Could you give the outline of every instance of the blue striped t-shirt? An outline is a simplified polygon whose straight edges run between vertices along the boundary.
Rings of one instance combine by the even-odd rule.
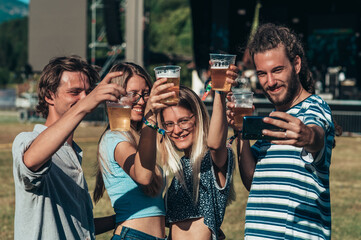
[[[334,127],[329,106],[318,96],[312,95],[287,111],[287,113],[299,119],[306,125],[314,124],[323,128],[325,132],[325,141],[324,148],[314,157],[302,148],[289,145],[278,145],[272,144],[268,141],[257,141],[252,147],[252,152],[257,162],[246,210],[245,239],[330,239],[331,231],[331,215],[329,181],[329,169],[331,158],[331,154],[334,137]]]

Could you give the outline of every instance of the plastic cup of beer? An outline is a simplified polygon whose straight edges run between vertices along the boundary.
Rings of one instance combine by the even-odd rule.
[[[166,66],[161,66],[154,68],[156,78],[167,78],[167,83],[174,83],[174,86],[167,89],[163,92],[161,93],[176,92],[175,96],[170,97],[165,99],[160,102],[165,103],[178,103],[179,101],[179,92],[180,78],[180,74],[181,66],[168,65]]]
[[[211,72],[212,90],[221,91],[225,92],[230,91],[231,87],[231,84],[227,83],[226,80],[226,72],[229,68],[230,64],[235,64],[236,55],[226,54],[215,54],[211,53],[210,55],[211,67]]]
[[[130,131],[131,113],[132,101],[132,97],[127,95],[128,96],[123,96],[116,102],[106,101],[106,103],[108,115],[109,122],[111,131]]]
[[[238,91],[234,91],[232,97],[235,104],[234,111],[234,125],[238,128],[242,128],[243,126],[243,117],[252,115],[253,111],[253,92],[244,90],[240,90]]]

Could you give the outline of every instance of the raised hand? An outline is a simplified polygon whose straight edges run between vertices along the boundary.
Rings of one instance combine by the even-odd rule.
[[[232,92],[229,92],[226,97],[228,101],[226,104],[227,110],[226,109],[227,122],[229,126],[236,130],[240,131],[242,129],[238,129],[234,124],[234,111],[235,104],[232,99]]]
[[[111,72],[113,73],[108,73],[102,81],[83,99],[81,101],[84,106],[84,110],[87,112],[90,112],[98,106],[101,102],[106,101],[117,101],[120,97],[122,95],[126,95],[126,91],[122,87],[117,84],[113,83],[110,83],[111,79],[120,76],[124,73],[120,72]]]
[[[324,132],[322,128],[316,125],[306,125],[299,119],[289,114],[283,112],[275,111],[270,114],[270,116],[280,118],[281,120],[266,117],[263,122],[269,123],[278,127],[285,129],[285,132],[276,132],[268,130],[263,130],[263,134],[269,136],[275,137],[279,139],[271,141],[272,143],[282,145],[292,145],[298,147],[304,147],[311,152],[315,152],[319,150],[323,147],[323,140]]]
[[[227,76],[226,81],[228,83],[232,85],[233,86],[237,85],[236,80],[239,75],[239,71],[240,71],[238,67],[233,64],[232,63],[229,67],[229,68],[226,73]]]
[[[156,114],[162,109],[171,105],[175,105],[175,103],[164,103],[161,101],[170,97],[175,96],[175,92],[172,92],[164,93],[165,90],[169,88],[174,86],[174,84],[172,83],[167,83],[167,79],[165,78],[158,78],[156,82],[153,85],[149,99],[147,103],[146,110],[145,112],[147,113],[151,110],[154,114]]]

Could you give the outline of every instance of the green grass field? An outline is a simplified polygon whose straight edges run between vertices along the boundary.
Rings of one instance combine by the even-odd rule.
[[[352,137],[339,137],[337,140],[337,145],[333,152],[331,168],[331,190],[332,212],[332,239],[337,240],[346,240],[361,239],[361,138]],[[3,187],[0,193],[0,239],[5,240],[13,239],[13,228],[15,199],[12,172],[12,165],[11,144],[15,136],[22,131],[31,131],[34,124],[25,124],[13,123],[6,121],[0,123],[0,180]],[[234,179],[237,198],[235,202],[227,208],[225,219],[221,228],[225,232],[227,239],[243,239],[244,221],[244,214],[248,193],[244,188],[240,180],[238,168],[234,175]],[[83,167],[90,191],[94,190],[94,167],[96,163],[96,152],[98,139],[104,128],[103,126],[88,126],[80,125],[77,130],[74,138],[84,151]],[[106,195],[98,204],[94,206],[94,216],[97,217],[114,214],[109,200]],[[97,239],[110,239],[113,233],[110,232],[97,236]],[[31,222],[28,227],[31,228]]]

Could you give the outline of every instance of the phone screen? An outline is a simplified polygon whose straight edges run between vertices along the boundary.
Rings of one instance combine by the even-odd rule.
[[[242,135],[242,139],[251,140],[261,140],[259,139],[268,140],[276,140],[277,138],[272,137],[263,135],[262,132],[263,129],[267,129],[273,131],[285,131],[285,129],[263,122],[264,117],[256,116],[245,116],[244,119],[243,124]],[[280,118],[276,118],[274,119],[278,119]]]

